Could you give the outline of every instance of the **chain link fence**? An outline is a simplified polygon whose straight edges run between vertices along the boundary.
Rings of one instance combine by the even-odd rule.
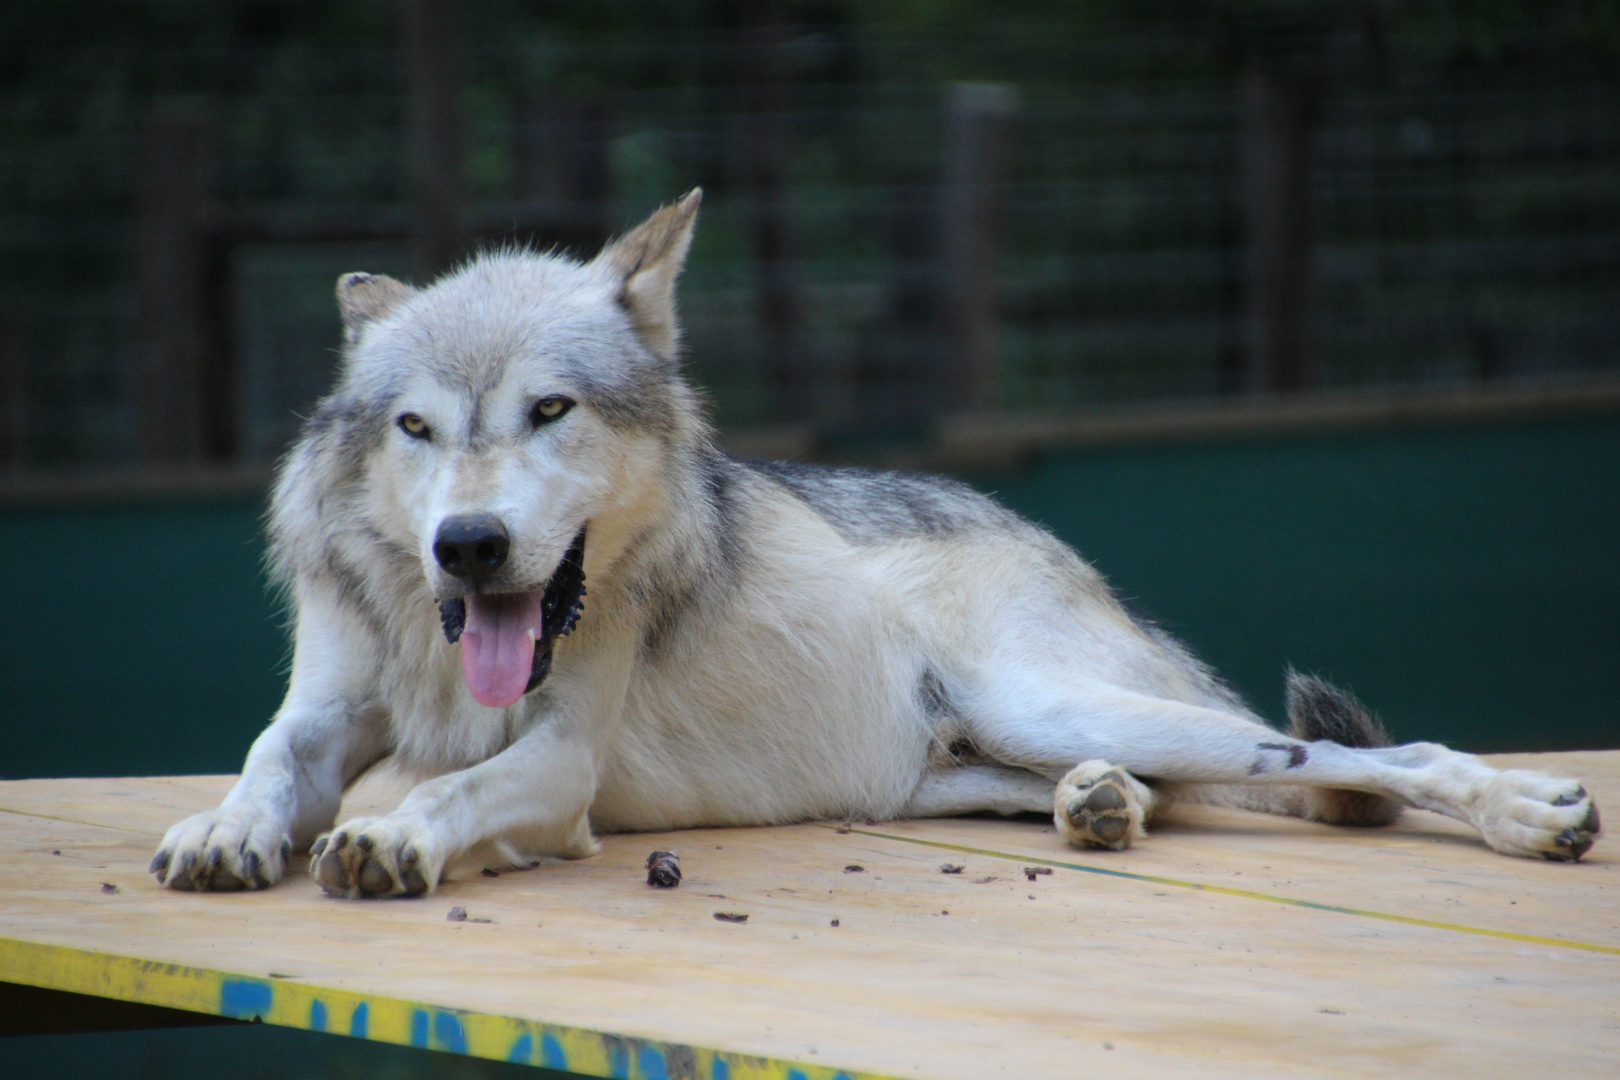
[[[1058,413],[1133,402],[1320,389],[1531,379],[1620,368],[1620,67],[1601,43],[1554,35],[1493,57],[1461,54],[1393,21],[1327,20],[1304,45],[1260,48],[1207,14],[1159,24],[985,20],[971,27],[883,26],[848,17],[666,32],[548,27],[532,19],[451,21],[442,0],[417,0],[336,30],[192,35],[166,44],[28,31],[0,46],[0,456],[5,469],[94,468],[144,461],[269,462],[332,378],[339,330],[330,287],[340,271],[363,269],[417,279],[479,247],[526,243],[581,253],[693,185],[707,189],[699,237],[681,287],[690,367],[728,430],[794,425],[835,446],[924,439],[941,415]]]

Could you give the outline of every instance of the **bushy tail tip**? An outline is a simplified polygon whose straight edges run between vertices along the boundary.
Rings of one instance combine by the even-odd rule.
[[[1351,748],[1375,748],[1393,745],[1393,741],[1379,719],[1352,694],[1317,677],[1291,670],[1287,672],[1286,701],[1290,735],[1306,741],[1326,740]],[[1337,825],[1380,826],[1391,824],[1399,815],[1403,804],[1390,797],[1340,789],[1320,788],[1309,791],[1304,817]]]
[[[1286,704],[1291,736],[1309,741],[1326,740],[1357,749],[1393,746],[1393,741],[1379,719],[1352,694],[1316,676],[1304,674],[1291,669],[1287,673]]]

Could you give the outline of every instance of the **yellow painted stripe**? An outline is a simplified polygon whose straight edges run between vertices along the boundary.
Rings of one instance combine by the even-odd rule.
[[[291,979],[271,979],[0,937],[0,980],[15,983],[369,1039],[490,1059],[543,1066],[586,1076],[644,1080],[691,1076],[708,1080],[891,1080],[880,1075],[515,1018],[331,989]]]
[[[1513,941],[1620,956],[1620,947],[1515,933],[1371,910],[1353,908],[1223,886],[1109,869],[1105,868],[876,831],[869,828],[851,827],[848,831],[865,836],[886,839],[951,851],[1003,859],[1149,883],[1369,918]]]

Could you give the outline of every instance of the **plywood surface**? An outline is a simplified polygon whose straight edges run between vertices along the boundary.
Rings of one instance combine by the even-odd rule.
[[[1072,851],[1044,824],[976,820],[859,824],[846,834],[822,825],[607,838],[598,858],[451,882],[425,901],[330,901],[304,876],[262,893],[188,895],[162,892],[143,871],[159,836],[174,819],[215,804],[230,777],[0,783],[0,979],[566,1067],[603,1076],[1018,1078],[1120,1070],[1136,1076],[1496,1076],[1620,1074],[1620,847],[1603,839],[1580,866],[1493,856],[1462,826],[1419,811],[1391,830],[1353,831],[1210,808],[1182,808],[1140,848],[1122,855]],[[1498,758],[1581,778],[1611,814],[1620,813],[1620,752]],[[648,888],[641,865],[653,848],[678,850],[686,880],[674,891]],[[742,925],[715,921],[715,911],[747,913]],[[451,905],[466,907],[470,921],[446,921]],[[1037,864],[1054,871],[1028,881],[1022,868]]]

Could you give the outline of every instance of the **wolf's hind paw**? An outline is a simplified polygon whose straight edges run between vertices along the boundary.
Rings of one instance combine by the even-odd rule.
[[[1585,789],[1575,782],[1518,770],[1509,770],[1496,775],[1484,789],[1475,821],[1487,843],[1500,853],[1568,862],[1579,861],[1601,835],[1601,821],[1597,807]]]
[[[1055,822],[1060,833],[1072,846],[1124,850],[1146,835],[1145,822],[1153,797],[1152,791],[1125,771],[1105,761],[1096,760],[1080,763],[1058,783],[1054,793]]]

